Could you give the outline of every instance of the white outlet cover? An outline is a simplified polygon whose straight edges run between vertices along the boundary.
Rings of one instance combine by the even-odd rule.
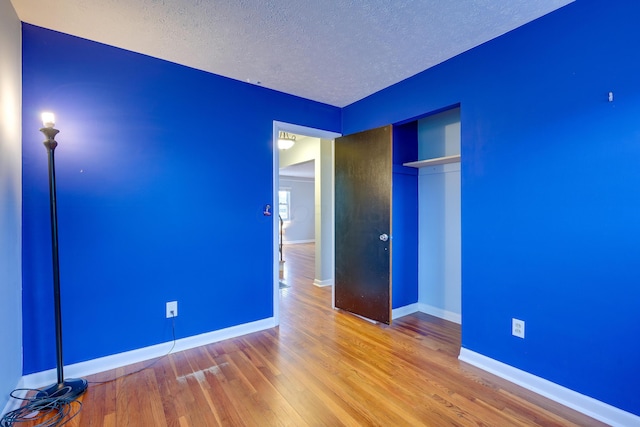
[[[166,318],[177,317],[178,315],[178,305],[177,301],[166,302]]]
[[[517,318],[512,318],[512,335],[517,336],[515,337],[525,338],[525,323],[523,320],[515,319]]]

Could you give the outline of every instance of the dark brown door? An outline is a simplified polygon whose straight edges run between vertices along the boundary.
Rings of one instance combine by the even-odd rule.
[[[361,316],[387,324],[391,322],[391,207],[392,185],[392,126],[388,126],[341,137],[335,140],[335,295],[335,306]]]

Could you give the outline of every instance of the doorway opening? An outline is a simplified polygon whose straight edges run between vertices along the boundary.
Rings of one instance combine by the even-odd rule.
[[[412,169],[417,172],[417,222],[417,300],[417,304],[407,304],[394,310],[394,317],[418,311],[432,320],[440,319],[449,325],[458,338],[457,345],[461,342],[462,306],[461,281],[462,263],[461,214],[461,159],[462,125],[461,104],[456,104],[395,124],[398,138],[394,140],[394,157],[397,153],[403,170]]]
[[[282,211],[287,220],[276,218],[273,222],[274,261],[273,294],[274,319],[276,324],[280,324],[280,299],[281,273],[286,267],[286,244],[308,244],[314,242],[315,249],[314,254],[315,274],[309,281],[311,286],[333,286],[334,260],[335,260],[333,239],[334,233],[333,215],[334,192],[333,183],[333,139],[341,135],[334,132],[274,121],[273,128],[274,153],[273,158],[273,200],[278,202],[278,212]],[[293,147],[283,150],[278,149],[276,142],[281,132],[285,132],[296,139]],[[283,264],[280,258],[281,242],[283,246]],[[287,285],[285,276],[283,284]]]
[[[418,227],[419,231],[417,253],[418,270],[417,287],[412,295],[395,295],[401,286],[393,286],[392,313],[392,318],[397,318],[417,311],[459,324],[461,323],[461,186],[460,175],[461,107],[457,104],[392,125],[403,135],[401,146],[412,145],[414,152],[393,169],[413,169],[416,173],[418,198],[415,202],[415,209],[420,217]],[[315,276],[311,281],[318,286],[326,285],[332,288],[332,305],[335,305],[335,254],[334,247],[335,229],[334,218],[335,196],[335,172],[332,168],[330,185],[321,185],[315,194],[322,194],[325,200],[330,200],[331,209],[328,214],[322,216],[324,222],[322,232],[314,234],[315,243],[328,249],[328,260],[321,265],[330,273],[324,278],[317,267]],[[273,122],[273,141],[277,141],[280,130],[298,135],[329,140],[329,163],[333,168],[335,152],[334,138],[338,138],[341,134],[280,122]],[[274,322],[279,325],[280,307],[279,272],[279,221],[273,221],[274,261],[273,294]],[[278,200],[280,185],[280,151],[274,147],[273,164],[273,201]],[[317,171],[318,165],[314,157],[313,169]],[[321,234],[326,234],[330,240],[323,241]],[[316,258],[321,256],[321,250],[316,250]],[[319,184],[314,181],[314,188],[318,188]],[[394,233],[398,234],[398,226]]]
[[[461,163],[461,106],[457,105],[417,119],[418,143],[418,161],[410,165],[418,169],[418,192],[419,234],[418,241],[419,265],[418,274],[420,311],[456,323],[461,324],[461,270]]]

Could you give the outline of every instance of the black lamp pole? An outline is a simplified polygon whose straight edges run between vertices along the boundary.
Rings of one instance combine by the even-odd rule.
[[[64,379],[63,366],[62,339],[62,323],[60,289],[59,266],[57,209],[54,151],[58,144],[55,140],[55,136],[60,132],[54,128],[53,115],[45,112],[43,116],[44,127],[40,129],[47,139],[43,142],[48,154],[49,190],[50,196],[50,211],[51,227],[53,274],[54,306],[55,321],[57,372],[57,382],[39,392],[36,397],[41,398],[51,397],[72,399],[83,393],[88,385],[86,379]]]

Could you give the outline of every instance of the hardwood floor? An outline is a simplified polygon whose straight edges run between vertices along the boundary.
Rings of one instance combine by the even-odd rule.
[[[284,246],[284,282],[290,286],[281,290],[280,327],[169,355],[143,371],[103,384],[92,384],[82,398],[83,410],[67,425],[74,426],[343,426],[597,426],[603,424],[459,361],[460,335],[459,325],[420,313],[394,320],[391,326],[375,325],[354,316],[331,309],[331,287],[321,288],[313,286],[314,272],[313,244]],[[105,381],[139,369],[150,364],[146,362],[89,377],[89,381]]]

